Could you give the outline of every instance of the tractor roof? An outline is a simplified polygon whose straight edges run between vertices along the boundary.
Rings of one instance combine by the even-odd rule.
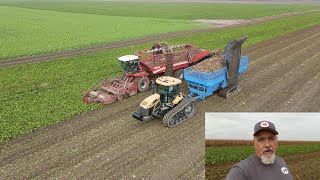
[[[122,56],[117,59],[120,61],[121,61],[125,62],[139,59],[139,57],[135,55],[124,55],[126,56]]]
[[[164,86],[170,86],[180,84],[183,82],[181,80],[173,77],[167,76],[163,76],[158,78],[157,77],[156,83]]]

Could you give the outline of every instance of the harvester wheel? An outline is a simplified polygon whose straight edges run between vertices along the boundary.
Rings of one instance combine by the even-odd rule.
[[[138,78],[136,79],[135,80],[136,85],[137,83],[138,92],[143,92],[149,89],[150,80],[147,78],[146,79],[142,78]]]
[[[183,80],[184,78],[184,73],[183,69],[177,69],[179,70],[175,70],[174,73],[174,77],[179,78],[177,79]]]
[[[117,97],[118,101],[122,101],[124,97],[123,95],[118,95]]]

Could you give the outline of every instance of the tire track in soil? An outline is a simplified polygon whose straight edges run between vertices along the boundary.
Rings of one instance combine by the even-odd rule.
[[[108,112],[108,108],[117,108],[117,106],[112,106],[115,104],[111,104],[111,107],[90,111],[85,115],[81,114],[72,119],[72,120],[50,126],[45,131],[40,129],[35,131],[33,135],[28,134],[22,139],[19,137],[4,146],[0,146],[2,156],[0,158],[0,166],[5,163],[9,163],[13,159],[18,158],[21,156],[26,156],[31,154],[35,152],[41,151],[46,148],[54,144],[64,141],[68,141],[72,138],[78,135],[86,134],[93,129],[96,129],[104,124],[111,124],[118,120],[114,118],[118,116],[118,113],[110,111],[108,114],[108,122],[105,121],[105,117],[99,115],[102,113],[105,113],[106,109]],[[135,106],[118,106],[119,111],[125,112],[127,108],[131,109]],[[14,151],[6,151],[6,149],[11,149],[16,144],[21,144],[20,149],[14,148]],[[123,130],[124,131],[129,130],[126,128],[136,128],[133,126],[129,126],[125,123],[122,124],[127,125]],[[35,147],[29,142],[36,142],[41,145]],[[24,138],[28,138],[26,142]],[[84,120],[88,123],[83,123]],[[123,132],[120,131],[119,134]]]
[[[180,176],[185,175],[185,170],[181,172],[181,165],[187,169],[188,169],[189,178],[192,177],[195,179],[199,179],[196,177],[201,177],[200,179],[204,179],[204,148],[203,144],[204,134],[204,113],[197,113],[195,117],[195,121],[190,121],[185,123],[192,123],[188,125],[193,127],[191,133],[184,133],[188,135],[182,139],[178,139],[176,145],[171,147],[164,152],[162,152],[160,156],[163,157],[159,159],[154,157],[153,160],[149,161],[139,168],[135,169],[135,172],[140,172],[144,170],[157,164],[162,164],[163,171],[159,171],[162,177],[165,177],[165,179],[179,179]],[[149,171],[149,175],[150,175],[149,179],[157,179],[159,174]],[[169,165],[166,162],[173,162],[169,164],[171,166],[170,170],[164,168]],[[189,157],[194,157],[190,163]],[[187,155],[183,156],[180,156],[182,152]],[[199,124],[197,129],[194,124]],[[194,146],[199,148],[189,148]],[[202,168],[202,170],[198,171],[198,168]],[[194,173],[191,172],[190,169],[193,169]],[[181,161],[176,161],[179,159]],[[174,161],[170,160],[174,159]]]
[[[105,177],[104,176],[116,179],[122,178],[118,173],[122,173],[123,171],[116,172],[120,169],[118,168],[129,170],[128,166],[135,167],[141,164],[145,161],[153,157],[152,154],[156,154],[163,151],[165,148],[169,148],[172,144],[165,142],[158,145],[149,144],[145,144],[145,142],[153,142],[151,141],[159,142],[167,136],[174,136],[173,140],[177,140],[187,132],[193,130],[184,125],[182,131],[185,133],[177,134],[172,130],[165,129],[161,125],[159,134],[145,134],[141,132],[135,135],[134,140],[136,143],[136,145],[131,145],[131,142],[127,141],[123,145],[121,141],[117,147],[112,150],[115,157],[108,160],[108,162],[100,161],[97,160],[94,168],[97,173],[95,174],[92,175],[90,169],[86,169],[85,166],[81,171],[85,170],[87,172],[82,176],[78,178],[97,178],[95,177],[97,174],[101,177]],[[151,133],[156,131],[154,130],[159,130],[159,127],[154,128],[155,126],[151,127],[148,127]],[[122,149],[122,147],[130,147],[130,149]],[[196,127],[201,126],[199,122]],[[110,152],[106,152],[105,154],[110,154]],[[143,139],[146,135],[147,139]],[[71,178],[67,176],[66,179]],[[99,154],[102,156],[104,154]]]
[[[307,59],[305,62],[306,64],[307,62],[307,66],[301,66],[304,64],[302,63],[289,72],[282,76],[280,82],[282,82],[277,88],[275,83],[272,83],[271,88],[273,84],[275,88],[269,89],[266,94],[266,95],[270,94],[270,100],[259,106],[262,111],[277,111],[278,108],[282,109],[284,104],[284,100],[291,99],[295,93],[296,92],[301,92],[303,88],[308,85],[307,84],[308,80],[313,78],[313,77],[317,75],[320,70],[319,62],[318,62],[320,55],[320,53],[316,54],[318,55]],[[294,75],[298,78],[293,79],[288,78],[293,75]],[[272,91],[282,92],[281,94],[279,93],[271,93],[269,92],[274,92]],[[302,97],[304,100],[303,96],[299,97],[298,96],[298,100]],[[259,109],[258,107],[255,109]],[[287,81],[285,80],[288,79]]]
[[[172,151],[172,146],[174,145],[169,142],[165,141],[158,145],[142,144],[146,146],[139,146],[136,150],[135,148],[137,154],[140,150],[140,147],[144,147],[142,148],[148,151],[144,153],[142,153],[148,155],[141,158],[140,156],[136,156],[135,159],[132,159],[132,162],[126,162],[125,166],[122,168],[126,169],[130,167],[131,166],[136,167],[144,162],[148,162],[152,159],[154,154],[157,154],[161,152],[168,152]],[[161,134],[164,136],[159,136],[155,139],[150,139],[151,141],[155,140],[156,142],[160,142],[160,141],[169,137],[174,137],[171,139],[178,143],[174,146],[174,151],[177,151],[180,147],[181,149],[181,141],[185,135],[185,133],[187,134],[194,133],[199,134],[204,133],[203,129],[201,128],[203,124],[198,122],[196,126],[192,126],[196,129],[185,128],[187,129],[181,131],[183,131],[183,133],[177,133],[175,132],[171,134]],[[111,175],[116,179],[121,178],[121,172],[117,171],[115,168],[113,172],[112,170],[110,174]],[[126,154],[119,159],[119,163],[131,157],[136,153],[133,150],[132,154]],[[155,176],[152,171],[150,172],[147,171],[147,175],[144,177],[148,178],[155,178]],[[103,173],[103,169],[109,167],[105,165],[101,168],[101,169]],[[167,174],[176,173],[171,170],[171,173],[165,172]],[[200,143],[201,141],[200,145],[201,147],[202,141],[201,140]],[[184,149],[189,147],[183,147],[183,149]],[[176,156],[178,153],[180,152],[176,152]],[[153,175],[153,177],[148,176]],[[169,175],[166,179],[168,178],[169,180]],[[183,145],[185,142],[184,140]],[[165,174],[162,175],[165,176]],[[139,168],[142,169],[144,168]]]
[[[282,106],[281,109],[286,112],[308,111],[312,112],[316,111],[315,109],[320,106],[319,103],[320,99],[318,95],[320,94],[320,72],[308,80],[305,84],[300,91],[294,93],[291,97],[284,101]],[[304,96],[309,98],[303,98]],[[320,59],[320,57],[317,58]]]
[[[300,101],[309,103],[303,106],[304,111],[319,111],[319,97],[301,97],[297,100],[299,94],[314,94],[319,92],[319,63],[314,60],[319,57],[316,45],[319,40],[320,25],[309,29],[300,31],[303,35],[296,32],[281,38],[279,44],[274,40],[264,43],[270,52],[278,51],[272,54],[266,53],[263,45],[254,52],[248,53],[250,59],[249,69],[240,80],[243,89],[238,95],[228,99],[223,99],[215,94],[204,101],[198,101],[198,111],[195,116],[186,122],[172,129],[165,128],[159,120],[146,123],[135,121],[131,117],[131,113],[137,110],[141,100],[149,94],[145,93],[139,94],[123,101],[111,104],[103,108],[78,115],[63,122],[20,136],[13,140],[0,143],[0,175],[7,179],[20,179],[33,178],[40,179],[57,177],[64,179],[71,177],[83,177],[104,178],[108,177],[123,178],[138,178],[154,177],[166,179],[176,179],[180,177],[203,177],[199,172],[204,162],[203,156],[204,142],[204,112],[220,111],[227,112],[234,111],[259,110],[260,106],[267,102],[276,106],[263,109],[267,111],[273,108],[281,111],[296,107],[286,106],[278,102],[277,98],[281,99],[285,102],[293,98],[293,103]],[[301,85],[293,86],[295,91],[289,91],[283,96],[278,92],[277,97],[269,97],[271,92],[291,87],[293,82]],[[286,83],[281,82],[286,74]],[[186,92],[186,84],[182,90]],[[253,46],[247,49],[255,49]],[[265,90],[271,90],[267,94]]]
[[[121,134],[122,130],[119,130],[119,132],[109,138],[104,138],[109,136],[108,131],[101,131],[101,129],[94,129],[89,133],[83,135],[79,135],[72,138],[67,141],[63,141],[59,143],[50,146],[46,148],[42,151],[35,152],[30,155],[24,157],[19,159],[19,160],[2,167],[1,169],[5,171],[7,167],[13,168],[18,165],[22,164],[26,165],[20,170],[20,175],[27,174],[24,178],[33,178],[39,176],[38,173],[42,174],[50,171],[50,170],[62,165],[67,165],[71,163],[76,163],[80,162],[84,158],[92,155],[106,148],[104,144],[108,144],[125,140],[125,138],[131,136],[135,133],[140,132],[152,125],[152,123],[145,126],[137,126],[134,128],[130,128],[123,130],[128,133]],[[42,158],[34,162],[34,165],[28,165],[27,161],[31,161],[35,157],[33,156],[42,157]],[[11,170],[12,176],[10,176],[14,178],[15,172]],[[44,166],[43,166],[46,162],[52,162]],[[40,164],[40,166],[37,165]]]
[[[253,88],[255,88],[264,90],[266,92],[262,93],[263,92],[258,92],[257,95],[262,94],[263,94],[264,97],[268,97],[268,95],[264,93],[277,92],[278,96],[282,91],[284,89],[278,91],[274,89],[272,89],[274,85],[275,86],[282,86],[285,84],[287,84],[286,88],[291,89],[294,84],[294,83],[298,83],[298,79],[299,79],[303,78],[301,76],[297,75],[301,70],[302,72],[302,68],[298,69],[295,67],[299,67],[299,65],[304,64],[307,58],[309,58],[315,53],[314,49],[306,48],[304,50],[310,49],[309,50],[308,52],[302,52],[305,56],[304,58],[301,54],[294,53],[297,55],[290,55],[292,56],[284,55],[287,59],[287,63],[284,63],[282,66],[274,64],[277,68],[278,73],[274,73],[274,74],[271,72],[264,75],[265,79],[260,79],[260,81],[266,81],[263,83],[259,83],[262,84],[261,87],[257,86]],[[312,39],[311,41],[306,42],[303,44],[301,44],[301,47],[306,47],[310,46],[313,41],[320,42],[316,40]],[[282,76],[289,73],[285,73],[283,72],[288,72],[287,71],[292,74],[292,77],[287,76],[286,80]],[[312,70],[312,66],[309,65],[309,69],[306,73],[310,73],[315,72]],[[299,51],[299,47],[298,49],[289,49],[293,52]],[[276,67],[271,67],[272,71],[276,71]],[[277,81],[271,79],[270,77],[275,78],[273,77],[277,77]],[[252,86],[246,85],[243,86],[248,87],[248,89],[252,88]],[[274,111],[271,109],[265,109],[265,111]],[[294,73],[293,69],[296,68],[297,69]],[[289,81],[293,82],[290,84],[287,82]],[[291,93],[286,93],[288,94],[295,93],[293,92],[289,92]],[[261,71],[257,72],[261,75]],[[260,106],[262,105],[261,101],[260,103],[259,101]],[[319,40],[319,36],[317,36],[317,39]],[[278,106],[274,106],[275,109]],[[300,64],[298,63],[300,60]],[[266,86],[262,86],[264,84]],[[279,95],[282,96],[283,94]],[[259,107],[256,108],[259,109]]]
[[[203,159],[205,159],[204,155],[202,157],[195,161],[198,162],[203,162],[201,163],[197,163],[199,164],[192,165],[192,167],[183,172],[180,176],[177,177],[177,179],[187,179],[193,176],[194,177],[196,178],[194,179],[204,179],[205,177],[205,169],[204,171],[205,166],[204,162],[205,160]],[[204,154],[204,150],[203,153]]]
[[[301,78],[309,78],[302,76],[297,76],[297,74],[301,74],[302,69],[298,66],[304,61],[303,57],[308,54],[307,50],[313,47],[308,46],[308,47],[295,52],[295,53],[280,61],[280,63],[274,64],[275,66],[269,69],[265,74],[265,79],[258,79],[258,77],[256,81],[253,80],[249,83],[243,83],[243,86],[253,89],[259,89],[260,87],[260,92],[255,96],[251,96],[254,98],[249,98],[243,101],[243,102],[249,106],[255,108],[249,108],[248,111],[273,111],[272,109],[268,109],[273,107],[278,108],[276,102],[280,99],[276,99],[280,97],[285,97],[286,94],[290,94],[287,90],[293,89],[294,86],[299,83]],[[257,103],[251,99],[255,99],[259,94],[263,94],[265,98],[260,98],[258,104],[259,105],[251,105],[250,102]],[[293,74],[297,77],[295,78],[290,78],[288,77]],[[308,68],[304,74],[311,73]],[[277,77],[277,81],[274,81],[271,77]],[[293,61],[292,57],[297,57]],[[316,60],[313,64],[317,64]],[[264,82],[262,84],[258,82]],[[316,47],[316,45],[313,46]]]

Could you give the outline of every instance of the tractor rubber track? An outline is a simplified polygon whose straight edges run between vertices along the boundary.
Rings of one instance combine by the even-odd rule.
[[[245,26],[255,24],[261,23],[273,20],[287,17],[320,12],[320,11],[307,11],[303,12],[289,13],[273,16],[253,19],[252,21],[239,24],[236,24],[228,26],[216,27],[212,27],[201,29],[184,31],[155,35],[143,38],[129,40],[127,41],[122,41],[110,43],[94,46],[64,51],[45,54],[31,56],[27,56],[2,60],[0,62],[0,67],[7,67],[14,66],[22,64],[28,64],[51,60],[56,60],[59,58],[69,57],[73,56],[82,55],[88,53],[96,52],[106,50],[124,47],[145,43],[153,41],[158,41],[164,39],[179,37],[194,34],[212,31],[232,28]]]

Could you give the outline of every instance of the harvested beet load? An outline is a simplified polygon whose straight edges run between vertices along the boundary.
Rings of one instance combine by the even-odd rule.
[[[248,56],[241,56],[241,47],[248,37],[244,36],[238,40],[231,40],[224,49],[223,56],[221,50],[216,49],[212,52],[213,56],[210,58],[203,61],[198,64],[188,68],[184,69],[184,78],[188,85],[190,92],[189,97],[194,97],[197,99],[205,99],[205,97],[212,95],[216,90],[223,97],[228,98],[238,93],[241,88],[239,82],[239,78],[248,67],[248,63],[249,59]]]
[[[210,72],[214,72],[215,71],[223,68],[224,66],[224,57],[222,52],[220,48],[216,48],[218,49],[213,50],[213,56],[195,65],[190,68],[191,71]]]

